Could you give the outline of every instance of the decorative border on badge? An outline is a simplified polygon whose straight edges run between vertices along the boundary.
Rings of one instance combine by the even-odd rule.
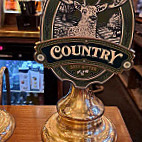
[[[43,63],[45,67],[50,68],[54,68],[60,66],[76,63],[84,64],[94,66],[94,65],[114,73],[116,74],[129,69],[131,68],[133,64],[134,52],[123,46],[108,42],[107,41],[94,38],[73,37],[69,37],[67,38],[63,38],[53,39],[42,42],[40,42],[36,43],[36,47],[35,48],[36,52],[35,54],[35,58],[38,62]]]

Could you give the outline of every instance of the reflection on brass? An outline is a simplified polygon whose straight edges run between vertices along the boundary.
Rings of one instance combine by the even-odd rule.
[[[10,114],[4,110],[1,110],[0,108],[0,142],[3,142],[7,140],[12,134],[14,130],[15,126],[15,121],[11,114]],[[0,70],[0,106],[2,103],[2,92],[3,88],[2,90],[3,86],[2,88],[3,84],[3,76],[5,73],[6,78],[6,82],[7,96],[7,103],[9,106],[10,102],[10,91],[9,80],[9,76],[8,69],[6,67],[2,67]]]
[[[43,141],[48,142],[103,142],[101,141],[107,142],[111,142],[116,141],[116,132],[114,127],[112,123],[104,116],[102,116],[104,112],[104,106],[102,102],[96,97],[95,96],[89,88],[82,90],[84,89],[79,89],[75,88],[72,86],[67,96],[64,97],[58,102],[57,107],[57,111],[58,113],[53,114],[45,124],[42,131],[42,137]]]
[[[3,110],[0,110],[0,141],[3,142],[7,140],[12,134],[14,130],[15,126],[15,121],[11,114],[10,114]]]

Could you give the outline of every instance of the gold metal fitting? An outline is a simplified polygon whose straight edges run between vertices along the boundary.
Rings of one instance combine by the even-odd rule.
[[[15,126],[15,121],[12,115],[7,112],[4,110],[0,109],[0,142],[5,142],[12,134],[14,130]],[[2,94],[3,86],[2,88],[3,84],[3,76],[5,73],[6,77],[6,81],[7,97],[7,104],[10,105],[10,91],[9,80],[9,76],[8,69],[6,67],[2,67],[0,70],[0,105],[2,105]]]
[[[45,124],[42,130],[42,137],[43,141],[48,142],[104,142],[102,141],[108,142],[112,142],[116,141],[116,131],[112,123],[104,116],[103,117],[104,110],[104,106],[103,104],[93,93],[89,88],[85,89],[80,89],[74,88],[74,86],[73,85],[70,89],[69,94],[64,97],[57,103],[57,111],[58,113],[53,114],[48,120]]]

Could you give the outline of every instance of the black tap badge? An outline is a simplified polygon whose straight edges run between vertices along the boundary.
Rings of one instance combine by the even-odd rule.
[[[43,63],[45,67],[52,69],[52,70],[60,80],[67,80],[72,82],[76,87],[81,88],[85,88],[93,83],[102,84],[109,79],[114,75],[122,72],[131,68],[133,64],[134,52],[130,49],[133,36],[134,26],[134,19],[133,8],[131,0],[49,0],[45,2],[44,10],[42,19],[41,32],[41,42],[36,43],[35,51],[36,49],[35,58],[39,63]]]

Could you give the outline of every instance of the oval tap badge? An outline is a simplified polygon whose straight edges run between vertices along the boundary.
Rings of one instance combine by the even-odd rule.
[[[115,74],[121,73],[122,71],[127,70],[131,68],[133,64],[134,52],[130,49],[133,36],[134,26],[134,19],[133,8],[131,0],[53,0],[48,0],[45,4],[42,20],[41,33],[41,42],[36,43],[35,51],[36,49],[35,58],[39,63],[43,63],[45,67],[50,68],[56,75],[59,79],[71,81],[76,87],[81,88],[85,88],[93,83],[97,83],[101,84],[108,80]]]

